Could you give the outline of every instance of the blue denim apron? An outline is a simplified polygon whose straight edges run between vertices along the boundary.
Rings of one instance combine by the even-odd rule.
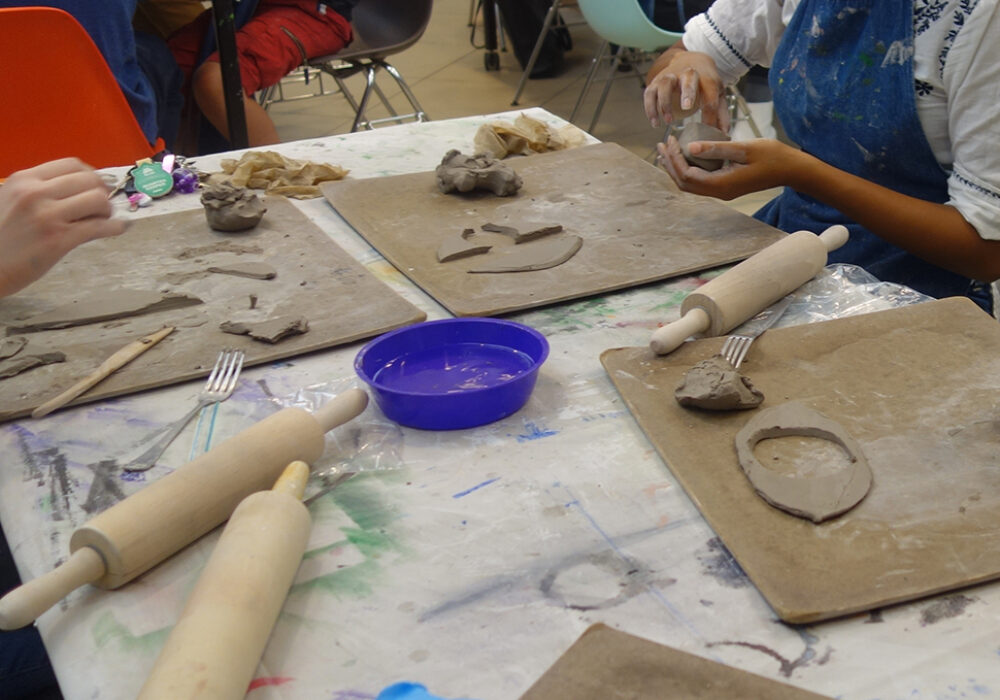
[[[776,112],[789,137],[805,151],[838,168],[909,196],[941,204],[948,200],[947,174],[936,160],[919,121],[916,106],[913,65],[913,5],[907,0],[882,1],[874,0],[802,0],[786,30],[775,55],[769,78]],[[809,230],[818,233],[833,224],[842,223],[850,229],[850,242],[830,254],[829,261],[861,265],[880,280],[903,284],[936,298],[970,293],[971,280],[929,263],[885,241],[842,215],[838,210],[786,187],[783,193],[763,207],[754,217],[785,231]],[[989,297],[974,299],[982,306]]]

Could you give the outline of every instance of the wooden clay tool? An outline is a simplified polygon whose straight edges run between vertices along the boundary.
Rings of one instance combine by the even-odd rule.
[[[342,393],[312,414],[299,408],[287,407],[218,445],[210,451],[99,514],[71,534],[69,559],[57,568],[15,589],[0,599],[0,630],[16,629],[27,624],[78,587],[88,583],[113,590],[141,574],[222,523],[248,494],[270,488],[287,464],[298,459],[312,464],[324,451],[324,433],[360,414],[367,405],[368,395],[358,388]]]
[[[159,331],[132,342],[114,353],[94,371],[57,396],[38,406],[31,414],[33,418],[40,418],[65,405],[92,387],[115,371],[131,361],[160,341],[173,331],[174,327],[165,327]]]
[[[826,264],[828,252],[840,247],[847,241],[849,231],[843,226],[835,224],[818,236],[806,231],[796,232],[772,244],[705,284],[685,298],[681,307],[681,318],[655,330],[649,345],[657,355],[671,352],[692,335],[719,336],[729,331],[813,278]]]
[[[140,700],[166,700],[187,699],[240,700],[245,696],[307,546],[311,525],[310,515],[301,500],[309,474],[309,466],[300,460],[290,463],[271,490],[254,493],[244,499],[233,512],[138,696]]]

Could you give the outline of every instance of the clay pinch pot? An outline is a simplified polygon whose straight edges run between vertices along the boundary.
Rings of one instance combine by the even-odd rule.
[[[691,155],[689,148],[691,143],[698,141],[731,141],[730,136],[719,129],[699,121],[691,121],[686,122],[678,138],[678,143],[685,160],[690,164],[712,172],[722,167],[726,161],[713,158],[704,158]]]
[[[238,232],[253,228],[260,222],[266,210],[263,200],[254,192],[246,188],[236,187],[226,183],[219,183],[203,188],[200,200],[204,208],[207,222],[213,230],[225,232]]]
[[[387,418],[406,426],[429,430],[448,430],[469,428],[494,422],[514,413],[527,402],[535,386],[538,370],[548,356],[550,345],[541,333],[523,324],[490,318],[459,318],[423,322],[387,333],[369,342],[355,357],[355,371],[367,383],[376,402]]]

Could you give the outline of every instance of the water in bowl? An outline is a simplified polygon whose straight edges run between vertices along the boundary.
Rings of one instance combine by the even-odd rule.
[[[400,392],[447,394],[493,387],[511,380],[531,368],[533,364],[532,358],[527,354],[509,347],[482,343],[455,343],[450,345],[423,349],[401,355],[380,368],[373,378],[376,383]]]

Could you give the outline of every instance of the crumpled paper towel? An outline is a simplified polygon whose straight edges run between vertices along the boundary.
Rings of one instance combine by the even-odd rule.
[[[555,129],[547,124],[521,113],[513,123],[501,121],[484,124],[478,130],[474,138],[475,152],[479,154],[490,154],[499,159],[511,154],[522,155],[565,149],[583,145],[587,139],[586,132],[571,124]]]
[[[222,159],[220,165],[224,174],[213,174],[210,178],[210,182],[226,182],[235,186],[256,189],[264,189],[266,194],[279,195],[300,199],[314,198],[322,195],[318,185],[323,182],[343,179],[349,171],[338,166],[292,159],[272,151],[248,151],[238,159]]]

